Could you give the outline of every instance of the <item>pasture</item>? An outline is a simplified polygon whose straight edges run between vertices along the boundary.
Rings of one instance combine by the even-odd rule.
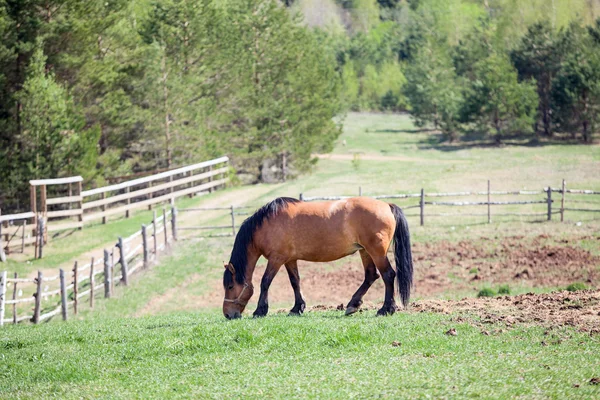
[[[228,260],[233,238],[200,238],[191,230],[177,243],[173,253],[117,291],[113,299],[98,301],[94,310],[83,309],[77,319],[64,323],[54,321],[39,326],[17,325],[0,330],[0,398],[50,397],[162,398],[169,397],[208,398],[238,397],[265,398],[464,397],[590,398],[600,396],[600,385],[594,384],[600,376],[600,242],[598,213],[570,212],[563,223],[526,217],[496,217],[490,225],[481,217],[433,217],[421,228],[417,215],[409,214],[415,264],[415,289],[411,308],[387,318],[376,318],[374,309],[384,295],[380,280],[369,291],[364,312],[346,318],[336,307],[345,304],[362,280],[362,268],[356,255],[327,264],[300,263],[301,284],[310,310],[299,318],[284,315],[294,302],[287,276],[281,271],[270,288],[271,314],[262,320],[244,319],[226,322],[219,310],[222,300],[222,262]],[[178,207],[228,205],[260,205],[276,196],[321,195],[355,195],[360,185],[364,194],[435,191],[484,190],[488,178],[497,190],[517,190],[556,186],[565,178],[569,187],[599,190],[600,152],[597,145],[582,146],[563,142],[514,142],[500,148],[475,140],[452,145],[438,142],[437,135],[416,129],[406,115],[350,114],[333,153],[322,157],[313,174],[280,184],[237,187],[177,203]],[[144,211],[129,219],[92,227],[47,245],[48,259],[8,263],[10,269],[25,273],[59,264],[71,265],[75,256],[111,241],[115,231],[136,230],[149,213]],[[182,220],[182,226],[222,223],[229,217],[215,213],[191,213]],[[474,299],[484,288],[503,292],[502,297]],[[558,292],[573,284],[583,285],[588,291]],[[257,287],[265,264],[261,259],[253,280]],[[252,312],[258,296],[257,292],[249,305]]]

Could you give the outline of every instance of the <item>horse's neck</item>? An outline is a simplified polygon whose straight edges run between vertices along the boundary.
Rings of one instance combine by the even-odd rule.
[[[253,275],[257,262],[260,257],[260,253],[253,245],[249,245],[247,252],[247,263],[245,281],[251,284]]]

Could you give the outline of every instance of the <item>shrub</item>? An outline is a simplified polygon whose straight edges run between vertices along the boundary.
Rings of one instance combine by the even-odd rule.
[[[573,283],[567,286],[566,290],[572,292],[574,292],[579,290],[583,290],[587,289],[587,287],[584,283],[580,282],[575,282],[577,283]]]
[[[501,285],[498,290],[498,294],[506,294],[506,295],[510,294],[510,288],[508,284],[503,284],[505,285]]]
[[[482,297],[493,297],[497,294],[496,293],[493,289],[489,288],[484,288],[480,290],[477,297],[481,298]]]

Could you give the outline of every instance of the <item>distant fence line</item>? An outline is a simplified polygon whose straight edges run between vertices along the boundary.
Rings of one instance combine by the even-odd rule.
[[[600,191],[575,189],[567,189],[565,181],[562,188],[554,188],[548,187],[537,190],[492,191],[490,181],[488,181],[488,191],[433,192],[428,193],[423,189],[418,193],[390,194],[367,196],[376,199],[419,199],[418,204],[403,206],[402,210],[419,209],[419,214],[415,215],[419,217],[421,226],[425,225],[425,217],[454,216],[472,216],[487,217],[487,222],[492,223],[492,216],[538,216],[550,221],[553,215],[560,214],[560,220],[564,221],[565,211],[600,212],[600,209],[566,208],[567,199],[565,194],[590,195],[600,195]],[[230,215],[230,223],[217,225],[203,225],[179,227],[178,230],[201,231],[227,231],[220,233],[196,234],[194,237],[222,237],[235,236],[239,222],[235,217],[239,215],[247,215],[253,210],[261,206],[236,206],[232,205],[228,207],[204,207],[180,208],[179,213],[193,212],[224,211],[223,216]],[[530,213],[500,212],[492,213],[492,206],[531,205],[542,204],[546,205],[544,212]],[[426,212],[430,206],[470,207],[475,206],[479,207],[487,206],[487,213],[436,213]],[[463,197],[466,196],[486,196],[485,201],[426,201],[427,198]],[[303,201],[316,201],[339,200],[350,198],[354,196],[310,196],[300,193],[299,199]],[[492,196],[524,196],[541,195],[544,197],[537,200],[492,201]],[[560,206],[558,210],[552,208],[555,201],[552,197],[552,193],[560,193]],[[576,200],[567,200],[576,204],[587,203]],[[361,186],[358,190],[359,197],[363,195]]]
[[[173,202],[175,198],[205,191],[210,192],[228,182],[228,157],[219,158],[99,188],[82,191],[82,177],[35,180],[30,180],[30,205],[31,211],[12,215],[0,215],[0,257],[5,258],[4,252],[24,252],[26,245],[36,245],[35,253],[38,254],[39,234],[39,219],[43,218],[45,222],[42,241],[47,242],[48,232],[52,232],[83,228],[86,222],[100,220],[105,224],[109,216],[122,215],[129,219],[131,210],[147,207],[151,209],[153,205],[165,202]],[[63,186],[62,196],[47,198],[50,187],[57,190]]]
[[[38,270],[36,278],[19,278],[16,272],[13,277],[8,277],[8,271],[3,271],[0,276],[0,326],[10,322],[14,324],[24,321],[30,321],[36,324],[61,314],[63,320],[67,320],[71,307],[73,314],[77,314],[84,303],[83,298],[87,296],[90,309],[94,307],[94,299],[99,293],[110,299],[114,291],[115,282],[127,286],[130,276],[138,270],[147,268],[151,263],[156,261],[160,252],[166,250],[177,237],[177,210],[173,206],[170,210],[163,209],[162,215],[158,216],[155,209],[151,224],[141,226],[140,230],[125,238],[119,237],[114,247],[104,250],[102,255],[92,256],[86,264],[80,265],[76,260],[69,276],[60,268],[54,276],[45,276]],[[18,304],[33,304],[33,309],[29,313],[18,309]],[[19,298],[21,290],[35,289],[32,296]],[[59,287],[52,290],[44,289],[44,284],[52,285],[56,282]],[[11,318],[5,318],[7,305],[12,308]],[[60,302],[55,301],[48,306],[48,300],[60,296]],[[7,299],[8,293],[12,288],[12,299]]]
[[[428,193],[423,189],[418,193],[380,195],[368,196],[377,199],[402,199],[419,198],[419,203],[415,205],[410,205],[402,208],[407,209],[420,208],[420,226],[425,225],[425,206],[487,206],[487,223],[491,223],[491,206],[504,205],[514,205],[547,204],[547,212],[534,214],[512,213],[493,214],[501,216],[513,215],[518,216],[545,216],[548,221],[552,220],[552,214],[560,214],[560,221],[564,221],[565,211],[588,212],[600,212],[600,209],[576,208],[565,208],[567,193],[582,195],[600,195],[600,191],[577,189],[566,189],[566,180],[563,180],[561,188],[553,188],[549,186],[539,190],[499,191],[492,191],[490,182],[488,179],[488,191],[469,191],[440,193],[436,192]],[[448,197],[460,197],[463,196],[487,196],[487,201],[426,201],[425,198]],[[538,200],[500,201],[492,201],[490,196],[508,196],[537,195],[545,195],[545,198]],[[300,192],[299,199],[305,201],[342,200],[353,196],[306,196]],[[430,213],[426,216],[485,216],[486,214],[468,214],[464,213],[458,214]],[[551,199],[553,193],[560,193],[560,207],[558,211],[554,211],[552,206],[555,200]],[[578,204],[590,202],[570,200],[572,202]],[[358,194],[362,197],[362,188],[359,186]]]

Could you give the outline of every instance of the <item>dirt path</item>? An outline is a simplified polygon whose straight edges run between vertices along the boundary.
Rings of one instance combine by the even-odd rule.
[[[396,161],[421,162],[431,164],[447,164],[468,163],[468,160],[443,160],[427,158],[400,156],[387,156],[376,154],[370,154],[356,153],[354,154],[312,154],[312,156],[321,159],[348,161],[353,161],[357,156],[360,160],[375,161]]]

